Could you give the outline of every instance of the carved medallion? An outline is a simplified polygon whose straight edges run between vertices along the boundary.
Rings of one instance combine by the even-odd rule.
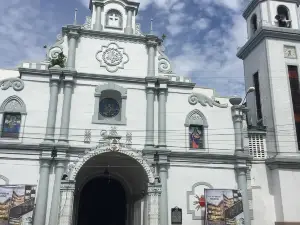
[[[124,65],[129,61],[129,57],[128,56],[125,52],[123,48],[121,48],[115,43],[111,43],[107,46],[102,46],[102,49],[96,53],[96,59],[100,62],[100,66],[103,67],[105,67],[107,71],[111,72],[115,72],[119,69],[124,69]]]
[[[119,65],[122,61],[123,56],[122,56],[121,52],[116,49],[112,48],[108,48],[110,49],[106,49],[102,56],[104,61],[107,65],[114,66],[115,66]]]
[[[295,46],[284,46],[284,57],[287,58],[296,59],[297,57],[296,49]]]

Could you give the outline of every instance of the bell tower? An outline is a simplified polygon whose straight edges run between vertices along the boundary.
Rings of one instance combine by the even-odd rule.
[[[138,12],[139,4],[141,4],[137,1],[121,0],[113,1],[115,0],[90,0],[90,5],[89,7],[92,13],[92,19],[91,21],[92,29],[96,31],[113,32],[118,33],[122,33],[130,35],[134,34],[135,30],[135,26],[136,16]]]
[[[245,9],[243,16],[247,23],[248,40],[245,45],[238,50],[237,56],[243,60],[244,68],[245,86],[246,90],[250,87],[255,87],[255,94],[247,96],[247,104],[250,109],[248,116],[248,123],[253,126],[263,127],[267,127],[267,147],[269,156],[281,154],[285,156],[294,155],[299,153],[300,143],[300,100],[299,77],[300,26],[299,25],[299,0],[252,0]]]

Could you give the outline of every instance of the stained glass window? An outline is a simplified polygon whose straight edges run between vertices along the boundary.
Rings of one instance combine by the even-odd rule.
[[[203,137],[203,126],[195,126],[191,125],[189,128],[189,136],[190,148],[193,149],[200,149],[204,148]]]
[[[21,125],[21,114],[17,113],[5,113],[4,115],[2,128],[2,132],[1,137],[14,138],[19,138],[19,134]]]
[[[118,102],[115,99],[111,98],[105,98],[100,101],[99,109],[99,113],[104,117],[105,117],[109,118],[114,117],[118,115],[120,111],[120,107]]]

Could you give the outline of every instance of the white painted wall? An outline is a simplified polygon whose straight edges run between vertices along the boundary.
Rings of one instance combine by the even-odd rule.
[[[294,153],[298,152],[297,140],[296,137],[294,121],[294,116],[288,75],[287,66],[289,64],[298,66],[300,61],[299,60],[285,59],[284,56],[284,45],[288,45],[297,46],[298,53],[300,49],[300,43],[269,40],[267,42],[267,52],[269,60],[269,75],[271,87],[271,94],[273,103],[274,120],[276,125],[275,129],[277,136],[278,148],[280,152],[286,152]]]
[[[204,194],[204,188],[209,188],[204,185],[200,185],[195,188],[195,194],[188,196],[186,191],[192,191],[192,186],[197,183],[202,182],[208,183],[214,187],[212,188],[221,189],[233,189],[237,188],[237,184],[235,178],[235,173],[233,167],[228,165],[220,164],[216,164],[212,166],[208,164],[202,163],[204,164],[188,164],[176,163],[174,162],[170,167],[168,173],[168,195],[169,199],[168,204],[169,209],[170,209],[176,207],[182,208],[182,224],[195,225],[204,224],[203,221],[195,220],[192,219],[192,214],[187,214],[188,209],[195,211],[195,207],[192,202],[196,200],[195,195],[199,195],[200,196]],[[203,210],[196,211],[195,215],[199,216],[204,215]],[[171,225],[171,214],[169,210],[169,222]],[[187,198],[191,199],[190,200],[190,205],[187,205]]]
[[[144,44],[132,43],[121,41],[110,40],[94,39],[89,38],[81,37],[76,51],[76,68],[78,72],[85,73],[100,74],[109,75],[116,76],[114,75],[133,77],[146,77],[147,73],[148,63],[148,57],[147,48]],[[105,67],[100,67],[100,62],[96,58],[96,53],[101,50],[101,46],[107,46],[111,43],[117,43],[120,48],[124,48],[125,53],[127,53],[129,57],[129,61],[124,65],[124,69],[120,69],[115,73],[108,72]]]

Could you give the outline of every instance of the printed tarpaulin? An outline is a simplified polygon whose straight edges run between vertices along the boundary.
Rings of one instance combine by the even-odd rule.
[[[24,225],[31,220],[33,212],[35,199],[36,189],[36,185],[0,185],[0,225]]]
[[[244,214],[243,209],[242,198],[241,194],[238,190],[226,189],[206,189],[204,190],[206,202],[205,205],[206,205],[205,218],[205,225],[244,225]]]

